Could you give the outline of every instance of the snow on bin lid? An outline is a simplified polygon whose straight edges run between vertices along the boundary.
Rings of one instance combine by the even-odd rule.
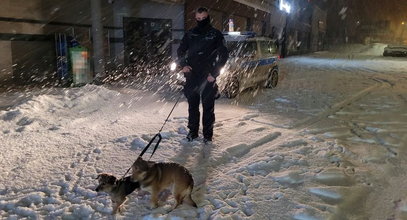
[[[247,31],[243,32],[223,32],[223,35],[236,36],[254,37],[256,36],[256,33],[252,31]]]

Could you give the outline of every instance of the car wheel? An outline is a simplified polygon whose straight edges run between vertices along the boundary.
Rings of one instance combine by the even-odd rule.
[[[230,98],[235,98],[238,94],[239,92],[240,84],[238,80],[236,79],[232,80],[231,81],[225,90],[225,92],[224,92],[226,97],[232,99]]]
[[[265,83],[265,87],[268,88],[275,88],[277,86],[278,82],[278,70],[274,68],[274,69],[271,70]]]

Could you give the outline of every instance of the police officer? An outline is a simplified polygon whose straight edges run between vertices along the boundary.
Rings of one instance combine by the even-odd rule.
[[[199,105],[202,100],[203,114],[202,120],[203,124],[203,134],[205,143],[212,141],[213,133],[213,126],[215,121],[214,106],[217,93],[216,77],[219,75],[221,69],[227,61],[228,57],[227,49],[224,44],[224,38],[222,33],[211,25],[207,8],[202,7],[195,10],[195,17],[197,26],[186,32],[177,51],[179,62],[185,77],[186,81],[184,88],[184,93],[188,101],[189,108],[188,109],[189,114],[188,123],[189,132],[187,136],[188,141],[192,141],[198,137],[200,117]]]

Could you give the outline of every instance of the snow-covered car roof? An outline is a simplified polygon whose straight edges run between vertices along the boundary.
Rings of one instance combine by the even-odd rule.
[[[389,48],[396,49],[394,48],[403,49],[407,49],[407,45],[387,45],[386,49],[387,48]]]

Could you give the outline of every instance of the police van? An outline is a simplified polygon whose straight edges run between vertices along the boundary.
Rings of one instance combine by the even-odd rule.
[[[227,98],[233,98],[243,91],[247,89],[261,86],[267,88],[273,88],[277,86],[279,75],[279,71],[277,62],[279,58],[276,41],[270,38],[264,37],[256,37],[255,33],[251,32],[247,32],[243,33],[239,32],[226,32],[224,35],[229,54],[229,59],[224,67],[221,71],[217,81],[220,90]]]

